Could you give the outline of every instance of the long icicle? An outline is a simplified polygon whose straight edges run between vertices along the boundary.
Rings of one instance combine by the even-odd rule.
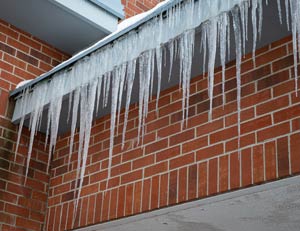
[[[236,72],[237,92],[237,101],[238,121],[237,120],[238,127],[238,143],[239,157],[240,155],[240,141],[241,131],[240,127],[241,119],[241,62],[242,56],[241,52],[242,48],[241,39],[241,30],[240,26],[239,9],[240,8],[236,7],[232,10],[233,19],[233,23],[235,39],[236,51]]]

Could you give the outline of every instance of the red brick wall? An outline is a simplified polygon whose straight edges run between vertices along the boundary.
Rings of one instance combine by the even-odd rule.
[[[27,182],[24,184],[25,166],[29,136],[28,131],[25,131],[21,139],[21,144],[17,155],[16,162],[14,162],[14,153],[17,136],[17,127],[10,123],[14,106],[13,100],[8,101],[9,91],[13,90],[20,81],[27,79],[31,79],[49,70],[67,57],[66,55],[41,41],[26,33],[3,21],[0,21],[0,230],[41,230],[44,223],[47,203],[49,175],[45,172],[48,158],[48,154],[44,150],[43,137],[39,134],[34,145]]]
[[[176,204],[254,185],[294,175],[300,173],[300,99],[295,96],[294,88],[293,65],[291,38],[288,37],[260,49],[256,52],[256,66],[254,66],[250,53],[243,61],[242,71],[241,155],[239,159],[237,144],[237,128],[235,62],[228,64],[226,71],[226,104],[222,107],[221,78],[221,69],[217,69],[212,122],[208,122],[209,101],[207,91],[207,79],[200,75],[191,81],[190,114],[187,128],[181,131],[181,92],[175,87],[162,92],[160,99],[158,117],[155,110],[155,100],[150,102],[144,142],[143,146],[136,146],[137,140],[138,109],[136,104],[131,107],[126,137],[125,150],[121,149],[121,134],[116,136],[113,156],[111,178],[105,191],[108,172],[108,157],[110,120],[109,116],[94,121],[84,184],[75,223],[76,228],[140,213]],[[52,164],[52,176],[50,181],[47,230],[59,230],[70,229],[74,206],[75,180],[77,160],[75,152],[72,157],[72,164],[68,166],[69,136],[59,138]],[[122,122],[117,131],[122,131]]]
[[[162,2],[162,0],[121,0],[121,1],[124,6],[125,19],[126,18],[128,18],[151,9],[155,6],[160,2]]]

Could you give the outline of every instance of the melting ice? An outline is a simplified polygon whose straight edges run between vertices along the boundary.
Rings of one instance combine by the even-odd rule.
[[[223,101],[225,105],[225,65],[230,56],[230,31],[233,27],[236,56],[236,65],[238,128],[238,133],[240,137],[240,113],[241,83],[240,68],[242,56],[245,51],[245,45],[248,38],[248,16],[251,12],[251,19],[253,30],[253,58],[255,57],[256,43],[262,33],[263,7],[263,0],[200,0],[170,1],[164,2],[150,12],[158,11],[167,4],[174,4],[168,10],[149,20],[138,28],[138,33],[132,31],[114,41],[113,43],[105,46],[74,64],[71,70],[60,71],[53,76],[50,83],[45,81],[39,83],[32,89],[25,89],[16,104],[22,114],[17,141],[17,150],[19,143],[25,116],[30,113],[30,142],[29,146],[26,171],[27,175],[35,134],[40,125],[44,105],[48,105],[46,144],[49,142],[49,162],[56,143],[63,96],[69,94],[69,104],[68,117],[71,121],[71,131],[69,155],[69,163],[73,152],[74,137],[77,124],[79,124],[79,138],[77,172],[77,176],[79,180],[78,191],[75,208],[77,208],[85,172],[93,115],[104,107],[111,107],[111,119],[108,176],[110,176],[110,170],[114,145],[115,125],[119,124],[122,99],[126,98],[122,141],[123,145],[126,138],[126,129],[133,85],[136,75],[136,71],[139,70],[139,99],[138,130],[139,138],[143,138],[145,131],[145,122],[148,111],[148,101],[152,97],[154,83],[157,87],[157,101],[159,97],[163,63],[167,48],[170,59],[170,64],[168,76],[170,81],[174,61],[178,58],[180,65],[179,83],[183,93],[182,106],[182,123],[188,118],[190,81],[195,39],[195,29],[200,27],[201,33],[201,47],[200,51],[203,55],[203,69],[208,68],[208,90],[210,101],[209,117],[212,117],[214,78],[215,63],[218,49],[222,68],[222,79]],[[279,18],[282,23],[282,9],[284,4],[287,27],[292,29],[293,39],[295,84],[297,89],[297,69],[300,27],[300,0],[285,0],[283,5],[277,0]],[[150,15],[147,13],[121,25],[120,30],[125,29],[137,20]],[[34,105],[33,111],[29,112],[27,105]],[[158,77],[156,82],[154,82],[155,69]],[[112,105],[107,105],[110,97]]]

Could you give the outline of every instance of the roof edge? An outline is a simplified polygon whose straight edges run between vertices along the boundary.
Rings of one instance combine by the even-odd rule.
[[[136,29],[148,21],[156,17],[170,8],[181,2],[186,0],[175,0],[166,3],[166,4],[158,8],[154,11],[145,17],[126,28],[114,34],[108,36],[86,49],[80,52],[64,62],[55,67],[51,70],[43,74],[29,82],[18,88],[10,92],[9,97],[15,97],[21,93],[25,89],[33,86],[40,82],[49,78],[54,74],[72,65],[79,60],[89,55],[99,49],[111,43],[117,39],[131,31]],[[193,0],[196,1],[198,0]]]
[[[123,19],[125,18],[124,13],[122,14],[105,4],[99,1],[95,0],[88,0],[92,3],[98,6],[99,7],[100,7],[109,13],[112,14],[122,20]]]

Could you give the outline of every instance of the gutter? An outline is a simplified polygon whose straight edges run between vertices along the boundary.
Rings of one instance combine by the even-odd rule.
[[[109,13],[117,17],[122,20],[123,19],[125,18],[123,14],[122,14],[110,7],[103,3],[98,0],[89,0],[89,1],[103,9]]]
[[[162,13],[165,12],[172,7],[181,2],[186,0],[175,0],[168,2],[151,13],[128,27],[122,30],[107,36],[103,39],[86,49],[80,52],[64,62],[55,67],[51,70],[29,82],[18,88],[10,92],[9,97],[16,97],[21,94],[23,90],[28,88],[32,88],[38,83],[42,81],[48,80],[56,73],[66,68],[70,68],[74,63],[83,58],[89,55],[99,49],[111,43],[129,32],[133,30],[138,30],[138,26],[139,27],[148,21],[158,16]]]

